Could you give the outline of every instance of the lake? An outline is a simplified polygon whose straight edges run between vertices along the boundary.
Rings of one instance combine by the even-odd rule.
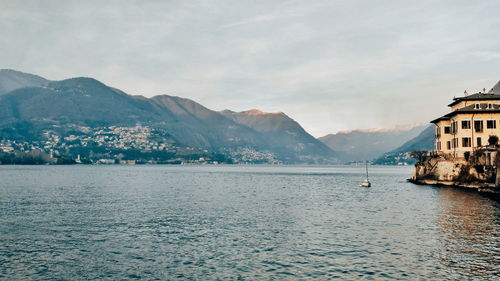
[[[364,179],[364,166],[222,166],[0,166],[0,280],[118,280],[131,279],[164,280],[306,280],[324,279],[359,280],[468,280],[500,280],[500,204],[476,193],[457,189],[414,185],[406,182],[412,171],[412,167],[370,167],[371,189],[356,186]]]

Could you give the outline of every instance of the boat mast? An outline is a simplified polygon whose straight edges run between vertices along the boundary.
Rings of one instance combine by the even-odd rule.
[[[368,181],[368,161],[365,162],[366,170],[366,178]]]

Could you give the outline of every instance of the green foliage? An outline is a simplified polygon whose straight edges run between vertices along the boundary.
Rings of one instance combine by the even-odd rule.
[[[467,152],[464,152],[464,157],[466,161],[469,161],[470,156],[470,152],[469,151],[465,151]]]
[[[410,152],[410,157],[411,157],[417,160],[417,163],[421,163],[426,159],[428,152],[429,151],[423,150],[418,150]]]
[[[490,145],[497,145],[499,140],[498,136],[494,135],[490,135],[488,139],[489,146]]]
[[[45,164],[50,163],[50,157],[48,154],[38,150],[34,150],[29,152],[24,152],[18,151],[11,153],[0,152],[0,164],[6,164],[27,165],[34,165]]]
[[[473,166],[478,173],[484,173],[485,169],[484,170],[484,165],[477,164]]]

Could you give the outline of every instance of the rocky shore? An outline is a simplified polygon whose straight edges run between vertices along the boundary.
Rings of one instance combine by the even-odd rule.
[[[497,153],[499,148],[489,148],[478,150],[467,158],[455,158],[445,154],[441,154],[433,152],[428,154],[423,157],[416,163],[414,172],[408,181],[412,183],[422,185],[445,186],[458,188],[475,191],[498,200],[500,200],[500,161],[500,153]]]

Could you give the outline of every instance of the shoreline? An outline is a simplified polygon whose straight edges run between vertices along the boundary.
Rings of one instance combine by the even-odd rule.
[[[477,182],[465,183],[454,181],[447,181],[427,179],[413,179],[409,178],[407,181],[416,185],[425,185],[437,187],[447,187],[460,189],[475,192],[500,202],[500,189],[495,188],[495,184],[491,183],[483,183]]]

